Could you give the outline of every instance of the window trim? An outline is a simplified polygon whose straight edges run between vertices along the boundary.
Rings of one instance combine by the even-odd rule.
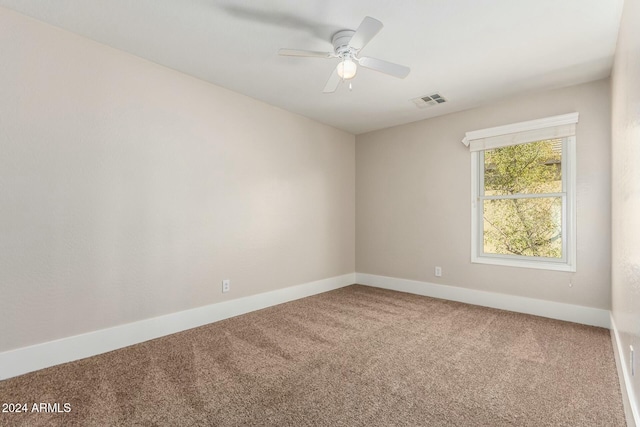
[[[576,220],[576,139],[574,127],[573,135],[563,135],[563,161],[562,165],[563,191],[562,223],[563,229],[563,260],[558,260],[514,255],[484,254],[480,247],[483,240],[483,227],[480,218],[482,210],[480,192],[481,177],[483,170],[480,164],[482,158],[483,146],[472,148],[471,155],[471,262],[475,263],[571,272],[576,272],[577,251]],[[463,141],[468,146],[473,143],[473,139],[489,139],[497,136],[499,146],[514,145],[537,141],[536,139],[526,142],[519,140],[519,134],[533,130],[525,139],[535,136],[540,132],[545,133],[545,128],[549,128],[549,132],[569,124],[575,125],[578,120],[578,112],[570,114],[477,131],[469,132]],[[564,129],[560,131],[566,134],[568,130]],[[505,144],[506,139],[513,142]],[[544,127],[545,122],[550,125]]]

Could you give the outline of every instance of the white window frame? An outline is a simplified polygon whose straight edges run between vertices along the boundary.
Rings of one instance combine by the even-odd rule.
[[[576,224],[576,143],[575,130],[578,119],[578,112],[476,131],[468,132],[462,142],[471,148],[471,262],[475,263],[572,272],[576,272],[576,251],[577,247]],[[484,181],[483,176],[484,169],[483,165],[484,151],[504,146],[515,145],[555,138],[563,138],[562,155],[562,192],[550,195],[562,198],[562,219],[563,259],[527,256],[494,254],[484,254],[483,249],[483,199],[480,186]]]

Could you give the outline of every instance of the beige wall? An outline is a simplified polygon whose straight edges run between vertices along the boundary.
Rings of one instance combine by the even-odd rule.
[[[608,79],[543,93],[531,93],[472,110],[356,136],[356,272],[416,280],[606,309],[610,308],[610,103]],[[476,264],[470,263],[470,152],[460,141],[468,131],[546,117],[576,111],[581,114],[577,130],[577,273],[570,273]],[[434,277],[434,266],[443,266],[443,277]]]
[[[0,8],[0,285],[0,351],[7,350],[212,303],[354,272],[355,146],[354,136],[156,65]],[[220,282],[227,277],[232,280],[232,291],[222,296]]]
[[[629,366],[629,345],[634,345],[636,374],[631,383],[635,396],[636,407],[640,409],[640,198],[640,0],[625,0],[625,3],[612,76],[612,262],[612,312],[621,340],[624,365]]]

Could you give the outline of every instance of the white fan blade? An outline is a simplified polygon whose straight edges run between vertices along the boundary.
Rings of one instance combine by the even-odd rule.
[[[374,58],[367,57],[363,57],[358,59],[359,64],[364,67],[388,74],[395,77],[401,78],[405,78],[410,72],[410,68],[408,67],[397,64]]]
[[[303,50],[293,49],[287,49],[283,48],[278,51],[279,55],[288,56],[308,57],[312,57],[331,58],[335,56],[335,54],[328,52],[323,52]]]
[[[350,46],[357,50],[361,49],[368,44],[371,39],[383,28],[382,22],[368,16],[366,16],[363,20],[353,36],[349,42]]]
[[[334,93],[337,88],[341,80],[341,79],[337,72],[337,66],[333,71],[326,84],[323,90],[324,93]]]

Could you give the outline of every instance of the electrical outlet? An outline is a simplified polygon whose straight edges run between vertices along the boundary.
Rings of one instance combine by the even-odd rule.
[[[226,279],[222,281],[222,292],[225,293],[230,291],[230,280],[228,279]]]
[[[437,277],[441,277],[442,275],[442,268],[440,266],[436,266],[435,269],[435,276]]]
[[[634,350],[633,345],[632,347],[630,344],[630,355],[629,359],[630,367],[630,372],[631,376],[634,376],[635,374],[634,352]]]

